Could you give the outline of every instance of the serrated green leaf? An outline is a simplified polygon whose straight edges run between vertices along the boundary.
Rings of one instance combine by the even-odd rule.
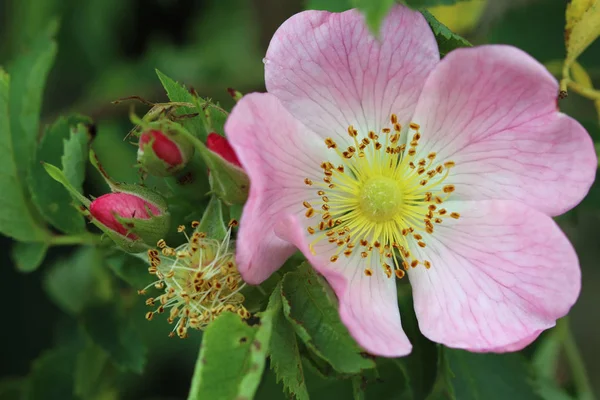
[[[108,354],[101,348],[90,341],[79,353],[76,360],[76,367],[74,377],[74,393],[84,399],[93,399],[98,392],[101,385],[102,374],[108,363]]]
[[[352,5],[360,10],[364,14],[367,25],[375,36],[379,36],[380,27],[382,22],[395,3],[395,0],[352,0]]]
[[[228,230],[224,222],[223,216],[222,203],[216,196],[212,196],[202,218],[199,225],[196,230],[199,232],[203,232],[207,234],[207,237],[221,241],[225,238]]]
[[[26,400],[49,400],[47,399],[75,400],[76,398],[73,393],[73,376],[75,371],[76,353],[72,348],[59,348],[44,352],[41,357],[34,361],[29,378],[29,389],[25,397]]]
[[[351,1],[353,0],[306,0],[305,5],[305,9],[310,10],[324,10],[334,12],[342,12],[352,8],[353,7]]]
[[[350,336],[346,327],[342,324],[336,306],[332,301],[331,297],[326,294],[323,279],[317,276],[311,267],[307,264],[303,264],[297,271],[286,274],[282,282],[281,292],[283,301],[283,309],[286,316],[295,329],[297,333],[310,349],[333,366],[338,372],[354,374],[375,367],[375,363],[363,354],[361,349]]]
[[[112,290],[106,272],[102,264],[103,255],[100,249],[90,246],[78,248],[74,253],[67,257],[57,260],[49,269],[44,282],[45,288],[50,298],[65,312],[74,315],[81,313],[85,307],[96,302],[108,299],[112,296]]]
[[[532,374],[525,358],[520,353],[498,354],[477,354],[461,350],[442,348],[441,355],[444,361],[440,363],[440,368],[447,368],[442,373],[442,377],[446,379],[446,394],[450,394],[451,398],[463,400],[503,400],[507,399],[516,400],[529,400],[540,399],[533,385]],[[444,398],[447,396],[443,395],[435,398]]]
[[[46,78],[53,64],[57,50],[57,46],[53,38],[58,28],[57,22],[53,21],[48,28],[43,31],[24,52],[11,62],[7,69],[11,76],[10,109],[10,127],[13,139],[14,153],[19,177],[21,182],[25,180],[35,152],[35,145],[39,130],[39,125],[42,97]]]
[[[30,272],[34,271],[42,264],[49,246],[44,242],[17,242],[13,244],[12,251],[12,258],[17,269],[21,272]]]
[[[64,152],[61,159],[62,169],[67,179],[74,188],[79,192],[83,192],[83,182],[84,182],[89,151],[89,144],[91,137],[87,127],[81,124],[71,128],[69,139],[64,140]]]
[[[73,180],[76,190],[81,192],[82,174],[86,171],[77,159],[78,154],[87,143],[88,139],[87,132],[81,132],[81,134],[71,134],[72,129],[78,130],[78,125],[92,123],[89,118],[78,115],[73,115],[68,117],[61,117],[52,125],[46,129],[38,147],[31,168],[28,182],[33,202],[46,221],[63,232],[69,234],[76,234],[85,231],[85,220],[78,210],[74,208],[72,196],[57,181],[50,179],[42,162],[57,165],[67,165],[67,171],[70,176],[65,176],[68,181]],[[87,158],[87,152],[83,157]]]
[[[213,322],[209,325],[204,334],[201,348],[196,364],[189,395],[188,400],[219,399],[225,400],[252,399],[260,382],[264,369],[267,350],[272,330],[272,313],[268,310],[260,317],[260,324],[252,326],[247,325],[237,314],[227,312],[222,314]]]
[[[45,241],[49,235],[38,223],[31,214],[22,184],[20,180],[16,161],[18,156],[14,147],[14,137],[11,133],[11,120],[9,112],[9,103],[10,93],[14,88],[11,84],[9,75],[0,68],[0,150],[4,155],[0,160],[0,233],[21,241]]]
[[[195,97],[184,86],[173,80],[158,70],[155,71],[164,88],[167,93],[167,95],[172,102],[181,102],[194,103]],[[203,141],[205,141],[208,133],[201,119],[202,114],[198,117],[180,119],[181,125],[196,137],[200,138]],[[192,107],[179,107],[177,110],[176,115],[192,114],[202,112],[197,109]]]
[[[290,324],[283,313],[283,308],[281,294],[281,281],[272,293],[270,297],[267,309],[273,313],[273,330],[269,345],[270,367],[275,373],[277,382],[282,381],[285,390],[299,400],[309,399],[308,393],[305,381],[302,361],[294,328]]]
[[[105,303],[106,304],[87,308],[82,315],[82,322],[85,330],[94,343],[104,350],[119,367],[125,370],[129,370],[139,374],[142,373],[146,362],[146,356],[147,350],[134,327],[132,321],[124,315],[124,312],[117,304]]]
[[[438,45],[439,51],[442,56],[457,48],[464,47],[471,47],[472,45],[465,39],[454,33],[434,17],[431,13],[426,10],[422,10],[421,12],[430,26],[435,36]]]

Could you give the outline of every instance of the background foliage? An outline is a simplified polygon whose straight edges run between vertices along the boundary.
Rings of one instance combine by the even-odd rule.
[[[262,60],[272,34],[287,17],[306,8],[340,11],[356,5],[365,10],[370,26],[375,27],[394,1],[330,0],[0,0],[0,63],[10,75],[10,92],[2,91],[8,84],[7,75],[0,71],[0,132],[12,132],[11,138],[0,134],[0,186],[2,261],[4,303],[0,353],[0,399],[186,399],[203,335],[193,332],[186,341],[167,337],[171,327],[163,321],[145,321],[146,305],[134,290],[149,283],[144,263],[97,245],[97,235],[84,233],[84,220],[70,205],[70,196],[44,173],[40,160],[63,167],[71,184],[96,197],[109,189],[95,168],[82,169],[91,137],[97,154],[114,180],[133,183],[139,180],[134,164],[136,148],[122,139],[131,128],[127,106],[110,105],[115,99],[136,94],[153,101],[168,100],[155,69],[231,109],[233,101],[225,89],[231,86],[244,93],[264,90]],[[253,363],[222,372],[221,365],[196,367],[193,391],[200,398],[249,397],[255,392],[258,399],[317,398],[482,399],[589,399],[600,390],[600,343],[599,284],[600,186],[597,182],[583,204],[558,220],[578,250],[583,270],[583,293],[568,318],[523,352],[509,355],[477,355],[438,347],[419,335],[411,310],[409,286],[399,287],[404,322],[415,349],[410,357],[394,360],[372,359],[360,353],[339,321],[332,300],[309,268],[292,269],[280,282],[273,282],[271,295],[263,299],[260,325],[250,327],[232,318],[222,318],[207,331],[200,358],[251,359]],[[556,0],[496,0],[477,4],[458,3],[459,8],[436,8],[426,15],[435,32],[442,52],[468,44],[458,33],[473,43],[508,43],[526,50],[561,78],[564,52],[565,2]],[[560,101],[560,108],[584,124],[596,141],[600,142],[599,114],[593,103],[569,89],[569,97]],[[574,81],[600,88],[600,41],[582,53],[571,73]],[[411,6],[453,5],[455,0],[409,0]],[[95,132],[71,133],[68,126],[95,121]],[[319,303],[322,315],[316,320],[307,298]],[[184,220],[173,207],[174,225]],[[199,200],[197,207],[201,210],[208,200]],[[219,335],[221,324],[229,335]],[[436,17],[450,28],[437,23]]]

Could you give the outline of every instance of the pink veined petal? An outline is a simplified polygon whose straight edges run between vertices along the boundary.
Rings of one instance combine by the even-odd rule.
[[[565,235],[549,216],[524,204],[515,201],[486,200],[482,201],[449,201],[444,203],[446,209],[461,212],[459,220],[445,219],[426,240],[427,248],[410,250],[431,262],[431,268],[427,270],[421,266],[409,270],[409,277],[413,288],[414,304],[421,332],[430,339],[451,347],[483,352],[487,351],[502,352],[519,350],[529,344],[544,330],[554,326],[557,319],[567,314],[580,292],[581,278],[577,255]]]
[[[317,197],[316,190],[308,187],[304,181],[306,177],[323,176],[319,166],[326,158],[322,153],[326,147],[322,144],[322,140],[292,117],[274,95],[254,93],[243,97],[232,111],[224,127],[229,141],[250,179],[250,192],[241,217],[236,249],[237,265],[244,280],[251,284],[258,284],[267,278],[285,262],[296,250],[293,245],[277,237],[273,231],[274,224],[289,213],[298,214],[306,210],[302,204],[304,200],[309,201]]]
[[[393,8],[384,21],[380,33],[380,42],[371,35],[362,15],[356,10],[339,13],[331,13],[323,11],[307,11],[299,13],[289,19],[277,30],[270,43],[265,60],[265,78],[267,90],[277,96],[290,111],[295,116],[319,135],[336,139],[349,140],[346,131],[350,124],[365,135],[371,130],[378,132],[389,120],[391,113],[396,113],[402,125],[409,122],[426,78],[439,60],[437,44],[429,26],[420,13],[399,5]]]
[[[387,278],[376,255],[368,259],[362,259],[357,251],[349,257],[345,257],[342,253],[335,263],[330,262],[330,258],[338,247],[323,240],[314,244],[315,255],[309,249],[309,241],[315,237],[307,235],[302,223],[297,216],[291,215],[276,226],[276,233],[281,237],[293,243],[303,252],[314,268],[326,278],[338,297],[340,317],[354,339],[367,351],[371,354],[388,357],[399,357],[409,354],[413,348],[402,328],[398,305],[395,278]],[[367,266],[373,271],[373,275],[369,277],[363,272]]]
[[[414,121],[421,125],[422,138],[417,150],[422,157],[432,151],[438,153],[438,159],[455,161],[456,165],[447,181],[456,185],[456,198],[467,200],[495,199],[518,200],[551,215],[558,215],[575,206],[587,193],[594,180],[597,162],[591,138],[577,121],[557,111],[556,101],[558,90],[558,83],[543,66],[521,50],[509,46],[492,45],[466,49],[459,49],[450,53],[429,76],[415,111]]]

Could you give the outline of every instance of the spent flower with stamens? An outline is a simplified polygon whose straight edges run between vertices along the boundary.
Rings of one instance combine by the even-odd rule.
[[[238,267],[246,283],[261,283],[299,248],[337,293],[341,319],[361,346],[375,355],[400,356],[409,353],[412,347],[402,328],[397,301],[396,279],[409,275],[420,331],[430,339],[448,346],[476,351],[513,351],[524,347],[568,312],[580,291],[580,273],[576,252],[551,218],[572,208],[584,197],[594,179],[597,162],[590,136],[576,121],[556,110],[557,82],[542,65],[520,50],[505,45],[457,49],[440,60],[436,41],[422,14],[396,5],[384,20],[378,40],[371,35],[362,15],[355,10],[339,13],[308,11],[293,16],[276,31],[265,57],[265,79],[268,93],[245,95],[233,109],[224,130],[251,182],[249,198],[242,214],[236,252]]]
[[[212,321],[223,312],[233,312],[245,319],[250,318],[250,313],[243,305],[244,297],[239,291],[245,286],[236,267],[231,238],[231,227],[236,222],[232,222],[225,238],[221,241],[210,238],[203,232],[196,230],[188,237],[185,226],[179,226],[178,231],[186,236],[186,243],[175,248],[169,247],[164,240],[158,241],[157,248],[148,250],[149,273],[156,276],[157,280],[140,291],[139,294],[145,294],[153,287],[164,292],[158,296],[148,298],[145,303],[155,309],[146,313],[146,318],[151,321],[155,314],[168,313],[167,321],[174,326],[171,336],[187,337],[189,328],[203,330]],[[196,229],[200,224],[194,221],[191,228]]]

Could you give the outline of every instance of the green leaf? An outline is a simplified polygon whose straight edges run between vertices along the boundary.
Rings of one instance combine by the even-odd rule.
[[[305,9],[310,10],[324,10],[334,12],[342,12],[352,8],[353,7],[351,1],[355,0],[306,0],[305,5]]]
[[[76,399],[73,393],[73,386],[74,382],[73,377],[75,371],[76,353],[72,348],[59,348],[44,352],[41,357],[34,361],[29,378],[30,380],[29,389],[25,398],[28,400],[39,400],[58,399],[65,400]]]
[[[17,268],[20,272],[31,272],[36,270],[42,263],[48,249],[48,244],[43,242],[15,242],[12,248],[12,258]]]
[[[103,255],[99,248],[90,246],[80,247],[68,257],[57,260],[50,268],[45,278],[44,284],[50,298],[65,312],[74,315],[81,313],[86,306],[112,297],[112,290],[107,273],[102,264]]]
[[[519,353],[499,354],[478,354],[460,350],[441,348],[443,360],[439,367],[445,368],[446,390],[456,399],[465,400],[503,400],[507,399],[516,400],[524,400],[539,399],[532,382],[531,372],[523,356]]]
[[[74,393],[84,399],[92,399],[101,385],[102,374],[108,363],[108,355],[102,348],[89,341],[85,348],[79,352],[76,362],[76,367],[74,377]]]
[[[270,296],[269,302],[267,310],[273,313],[273,330],[269,346],[270,366],[277,378],[277,382],[282,381],[284,388],[290,395],[299,400],[308,399],[309,397],[305,381],[303,367],[295,331],[284,315],[281,294],[281,281]]]
[[[200,223],[196,230],[199,232],[203,232],[207,234],[207,237],[221,241],[224,239],[228,231],[223,219],[223,214],[221,201],[216,196],[212,196],[208,205],[205,210],[204,214]]]
[[[194,103],[195,97],[182,85],[173,80],[158,70],[155,71],[158,77],[167,93],[167,95],[172,102],[181,102]],[[185,118],[180,120],[181,125],[196,137],[200,138],[204,142],[208,134],[201,118],[197,117],[192,118]],[[193,114],[200,112],[196,107],[179,107],[175,115]]]
[[[365,16],[366,22],[371,31],[375,36],[379,36],[380,27],[382,22],[395,3],[395,0],[352,0],[353,6],[359,9]]]
[[[439,49],[440,55],[444,56],[451,51],[457,48],[464,47],[470,47],[472,46],[467,40],[456,34],[440,22],[427,10],[420,10],[430,26],[435,36]]]
[[[39,130],[39,125],[42,97],[46,79],[55,58],[57,47],[53,37],[58,28],[58,24],[54,20],[35,40],[30,47],[10,64],[7,69],[12,79],[12,86],[10,94],[10,127],[13,139],[14,153],[20,182],[25,180],[35,152],[35,145]]]
[[[0,233],[21,241],[45,241],[49,235],[46,231],[41,228],[30,212],[18,171],[17,163],[18,155],[14,146],[14,137],[11,133],[11,120],[9,114],[9,98],[12,90],[9,75],[0,68],[0,151],[6,156],[0,157]]]
[[[108,303],[99,306],[89,307],[85,310],[82,316],[83,327],[95,344],[108,353],[110,357],[120,368],[138,373],[142,373],[146,360],[147,349],[140,339],[131,319],[124,315],[124,311],[115,304]]]
[[[83,182],[84,182],[89,151],[89,144],[91,137],[89,129],[80,123],[77,127],[71,130],[69,139],[64,141],[64,153],[61,160],[62,164],[62,169],[67,179],[74,188],[83,193]]]
[[[69,234],[82,233],[85,229],[85,220],[78,210],[74,208],[72,196],[57,181],[50,179],[42,162],[57,165],[63,165],[68,180],[80,193],[83,176],[85,172],[84,165],[79,160],[80,152],[87,148],[88,134],[81,124],[88,124],[92,122],[89,118],[78,115],[73,115],[68,117],[61,117],[52,125],[46,129],[36,152],[34,161],[31,167],[28,183],[33,202],[46,221],[63,232]],[[83,157],[87,158],[87,151]]]
[[[260,382],[263,373],[268,345],[271,334],[273,313],[268,311],[261,316],[259,325],[249,326],[236,314],[225,312],[209,325],[204,334],[202,344],[193,376],[188,400],[215,399],[229,400],[246,399],[252,399]]]
[[[374,368],[375,363],[364,355],[359,347],[349,334],[347,329],[341,322],[336,306],[329,295],[325,291],[325,287],[322,278],[318,277],[310,266],[305,263],[299,267],[297,271],[286,274],[282,282],[281,292],[283,301],[283,309],[286,316],[306,345],[318,355],[332,365],[335,370],[342,373],[358,373],[365,369]]]

